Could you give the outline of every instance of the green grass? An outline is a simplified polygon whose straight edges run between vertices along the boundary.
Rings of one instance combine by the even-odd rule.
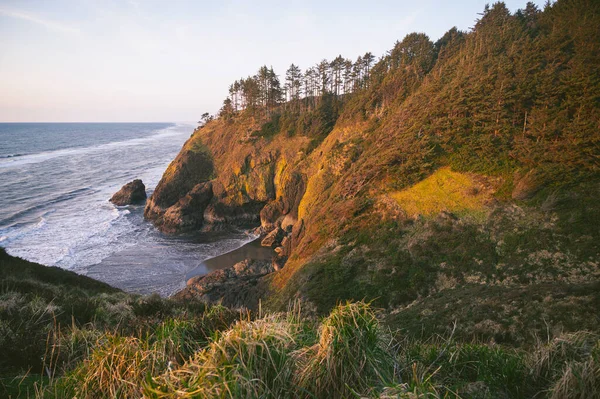
[[[391,197],[396,201],[409,217],[414,217],[418,215],[435,215],[443,211],[459,213],[482,211],[486,202],[489,202],[492,193],[483,189],[470,175],[452,171],[448,168],[440,168],[430,176],[413,186],[401,191],[390,193]]]
[[[212,307],[196,301],[183,302],[162,298],[157,295],[145,296],[127,294],[98,281],[57,268],[47,267],[10,256],[0,248],[0,354],[0,396],[15,396],[20,391],[34,392],[33,382],[43,382],[47,379],[78,372],[80,377],[88,372],[82,366],[98,348],[105,348],[110,342],[115,349],[122,338],[126,340],[125,346],[135,346],[159,353],[169,360],[180,361],[195,352],[198,346],[205,344],[216,330],[226,328],[234,321],[240,318],[240,313],[220,306]]]
[[[445,212],[409,219],[382,220],[378,204],[373,205],[334,234],[338,239],[331,241],[294,273],[282,288],[275,289],[267,303],[273,309],[282,309],[288,301],[299,293],[314,305],[320,314],[326,314],[338,300],[367,300],[394,312],[389,321],[417,336],[422,330],[440,333],[456,319],[460,320],[460,338],[492,339],[516,346],[535,341],[535,334],[546,335],[546,330],[560,331],[595,330],[600,327],[600,319],[596,311],[600,306],[597,284],[600,274],[597,260],[600,255],[598,221],[598,182],[586,182],[575,185],[555,187],[544,190],[528,202],[514,203],[496,202],[478,210],[454,213]]]
[[[9,360],[21,358],[21,363],[5,361],[0,386],[4,397],[163,398],[209,397],[236,398],[348,398],[352,397],[387,398],[556,398],[589,397],[597,392],[600,341],[597,334],[584,331],[561,335],[518,348],[498,344],[498,336],[481,336],[474,342],[466,332],[470,319],[458,320],[453,326],[450,314],[425,312],[427,302],[418,303],[392,315],[378,311],[363,301],[338,304],[320,320],[299,301],[283,313],[249,313],[192,302],[185,304],[155,296],[139,297],[115,291],[88,293],[94,316],[91,321],[80,325],[71,313],[71,323],[59,324],[54,319],[64,317],[56,312],[65,299],[59,295],[49,301],[24,290],[4,287],[0,307],[4,332],[1,338],[3,354],[10,349],[7,338],[15,335],[16,320],[25,320],[22,336],[10,344],[14,353]],[[39,347],[32,345],[34,328],[41,330]],[[418,335],[417,328],[438,331],[440,335]],[[482,292],[464,292],[465,297],[486,297]],[[441,299],[453,301],[455,291],[451,290]],[[62,285],[54,292],[68,291],[69,286]],[[50,279],[40,283],[53,287]],[[42,358],[39,366],[33,354]],[[556,287],[548,287],[549,292],[557,292]],[[497,296],[510,300],[504,292]],[[35,272],[29,278],[35,282]],[[591,292],[580,293],[584,298]],[[444,306],[434,302],[433,307]]]

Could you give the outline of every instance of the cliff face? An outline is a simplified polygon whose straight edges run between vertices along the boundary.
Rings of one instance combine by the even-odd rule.
[[[339,116],[332,130],[303,134],[281,128],[274,135],[257,135],[266,116],[258,121],[249,110],[218,118],[195,132],[168,169],[148,203],[145,215],[166,233],[260,225],[264,234],[279,227],[286,233],[280,245],[279,270],[246,285],[246,298],[267,299],[266,305],[283,309],[291,299],[302,298],[324,313],[339,300],[368,298],[402,316],[413,301],[426,310],[450,289],[454,298],[468,297],[483,285],[496,287],[495,295],[517,295],[523,284],[560,294],[551,306],[570,308],[568,317],[553,321],[562,326],[576,326],[593,303],[599,303],[598,294],[581,299],[577,293],[590,292],[586,285],[599,279],[600,206],[595,199],[600,193],[598,158],[600,107],[599,37],[591,34],[599,17],[597,2],[560,1],[543,12],[512,16],[501,3],[489,9],[470,34],[451,31],[435,44],[418,35],[409,36],[375,66],[366,89],[333,101]],[[284,120],[297,120],[305,126],[319,125],[312,98],[299,106],[273,110]],[[471,334],[479,327],[503,320],[465,320]]]
[[[181,233],[200,229],[209,230],[224,229],[230,227],[254,227],[259,223],[268,231],[279,225],[284,227],[293,226],[297,221],[299,203],[305,191],[306,178],[301,160],[304,156],[302,149],[306,146],[307,138],[301,137],[294,138],[280,137],[270,140],[253,140],[246,136],[247,129],[252,128],[252,119],[236,122],[220,120],[212,122],[201,129],[197,129],[167,170],[147,204],[145,211],[146,218],[152,220],[158,228],[167,233]]]

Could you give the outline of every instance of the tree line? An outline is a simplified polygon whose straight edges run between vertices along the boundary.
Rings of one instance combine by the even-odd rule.
[[[292,63],[286,72],[283,84],[272,67],[262,66],[255,75],[237,80],[229,86],[229,94],[225,101],[219,115],[225,115],[249,109],[252,113],[265,111],[268,113],[275,108],[285,104],[297,107],[303,106],[314,107],[323,95],[330,94],[339,97],[356,92],[368,86],[370,72],[375,61],[375,57],[372,53],[368,52],[358,57],[354,62],[339,55],[331,61],[324,59],[317,64],[303,71],[300,67]]]

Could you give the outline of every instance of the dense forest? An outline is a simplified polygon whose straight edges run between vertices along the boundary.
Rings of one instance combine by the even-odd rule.
[[[262,134],[273,134],[280,131],[324,137],[333,127],[339,116],[381,122],[400,105],[410,113],[411,123],[410,132],[418,137],[421,145],[447,156],[453,165],[473,164],[473,156],[478,156],[481,171],[513,168],[517,165],[540,166],[548,173],[598,171],[598,120],[599,82],[598,69],[600,53],[597,43],[598,29],[591,21],[597,18],[596,7],[579,4],[547,4],[544,12],[531,2],[513,14],[502,3],[486,6],[470,33],[452,28],[434,43],[423,33],[410,33],[379,59],[369,52],[353,61],[339,55],[331,61],[324,60],[304,71],[293,63],[286,72],[283,84],[273,68],[262,66],[256,75],[234,81],[218,115],[227,119],[243,113],[269,119]],[[305,111],[320,110],[315,116]]]

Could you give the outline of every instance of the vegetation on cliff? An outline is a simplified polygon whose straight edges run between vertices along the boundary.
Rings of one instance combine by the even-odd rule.
[[[158,186],[167,187],[193,165],[185,161],[187,147],[199,144],[211,154],[211,177],[186,182],[187,186],[211,184],[212,198],[189,210],[202,229],[260,225],[264,233],[280,227],[287,234],[277,252],[282,269],[260,279],[244,297],[253,299],[245,305],[255,309],[260,297],[271,310],[284,310],[291,299],[300,298],[325,315],[340,300],[371,300],[397,315],[389,320],[409,320],[417,307],[432,314],[418,319],[435,321],[438,311],[431,307],[446,298],[460,304],[461,298],[479,297],[471,312],[450,311],[444,314],[461,319],[459,333],[471,337],[530,343],[535,333],[598,327],[599,229],[600,159],[600,66],[599,3],[587,0],[560,0],[540,10],[532,3],[512,14],[502,2],[485,8],[469,33],[452,29],[435,43],[419,32],[408,35],[379,60],[359,61],[356,74],[342,57],[303,71],[296,65],[289,67],[283,88],[275,72],[265,66],[255,75],[233,84],[220,117],[197,129]],[[158,188],[147,206],[158,215],[149,217],[164,231],[186,231],[187,224],[159,216],[173,212],[174,207],[160,205],[164,198]],[[535,293],[536,312],[522,312],[527,293]],[[504,298],[514,298],[514,304],[503,303]]]
[[[26,390],[40,397],[230,397],[565,398],[600,396],[600,229],[600,34],[600,3],[592,0],[559,0],[539,10],[531,3],[513,14],[501,2],[486,8],[469,33],[452,29],[435,43],[419,32],[408,35],[377,61],[368,53],[353,63],[340,56],[303,71],[292,63],[283,86],[272,68],[262,67],[256,75],[234,82],[218,118],[206,117],[171,164],[146,205],[145,216],[167,233],[259,226],[263,233],[277,232],[277,271],[249,279],[234,295],[221,294],[227,286],[209,287],[226,306],[243,297],[248,310],[237,311],[193,299],[207,290],[191,287],[174,299],[132,296],[64,271],[49,269],[1,254],[0,340],[2,381],[8,396]],[[208,283],[218,282],[232,270],[207,278]]]

